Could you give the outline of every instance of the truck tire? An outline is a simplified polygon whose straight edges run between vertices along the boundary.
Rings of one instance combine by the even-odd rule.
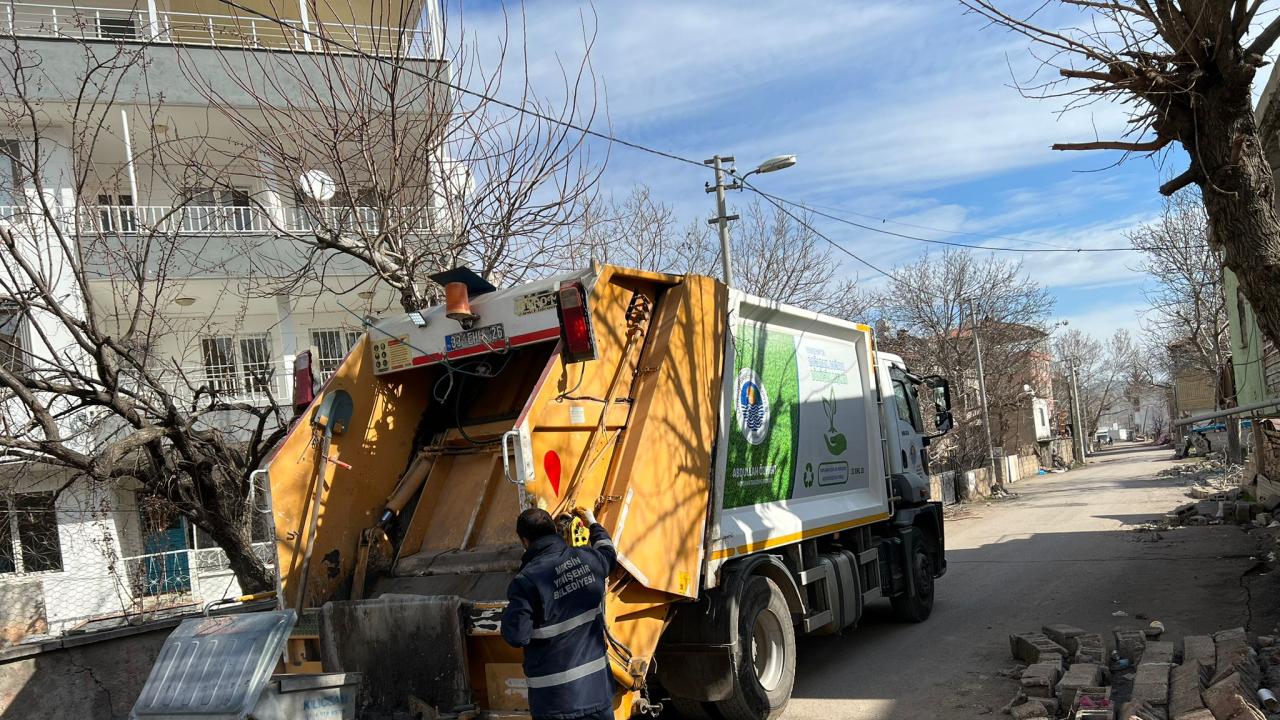
[[[772,720],[780,715],[790,699],[795,677],[795,634],[790,612],[781,592],[772,580],[762,576],[754,576],[745,581],[738,603],[738,636],[734,651],[736,672],[731,697],[716,703],[716,708],[724,720]]]
[[[906,571],[912,573],[911,591],[892,597],[891,602],[896,616],[900,621],[918,623],[927,620],[931,614],[934,601],[934,587],[935,571],[933,558],[935,554],[929,535],[917,527],[911,530],[913,552]]]
[[[712,715],[708,710],[703,702],[699,701],[672,697],[670,700],[675,717],[681,720],[712,720]]]

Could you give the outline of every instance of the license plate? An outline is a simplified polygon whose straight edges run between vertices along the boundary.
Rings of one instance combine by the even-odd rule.
[[[505,345],[506,336],[504,325],[500,324],[495,324],[463,331],[446,336],[445,340],[446,352],[453,352],[459,350],[482,345],[490,346],[495,350]]]

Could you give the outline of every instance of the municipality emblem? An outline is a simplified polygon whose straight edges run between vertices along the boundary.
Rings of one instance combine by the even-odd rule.
[[[743,368],[739,373],[737,379],[736,408],[736,418],[741,432],[745,440],[752,445],[758,445],[763,442],[768,432],[770,417],[770,408],[768,396],[763,385],[755,371],[750,368]]]

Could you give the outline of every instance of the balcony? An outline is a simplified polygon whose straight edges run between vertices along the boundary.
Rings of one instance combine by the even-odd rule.
[[[430,233],[436,224],[433,219],[434,212],[419,208],[340,207],[264,209],[256,206],[116,206],[99,205],[82,208],[77,226],[81,233],[134,236],[139,235],[237,236],[261,234],[304,233],[376,234],[385,228],[395,228],[398,232]],[[16,227],[41,226],[46,218],[38,207],[0,206],[0,220]],[[69,215],[61,220],[69,227],[75,218]]]
[[[0,35],[28,37],[201,46],[224,48],[264,49],[346,54],[356,51],[383,56],[423,57],[426,44],[425,31],[329,21],[271,20],[255,16],[221,15],[163,10],[149,12],[144,3],[141,7],[95,7],[18,2],[6,4],[0,14]]]

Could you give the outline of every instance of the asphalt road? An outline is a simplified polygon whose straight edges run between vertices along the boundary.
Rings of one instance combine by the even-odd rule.
[[[790,719],[970,718],[996,717],[1017,688],[1014,681],[997,674],[1012,665],[1007,635],[1061,621],[1109,636],[1113,627],[1147,625],[1137,614],[1160,620],[1169,628],[1165,640],[1251,623],[1254,631],[1270,629],[1276,619],[1256,601],[1251,615],[1240,575],[1254,566],[1258,542],[1235,525],[1185,528],[1154,534],[1139,527],[1186,501],[1184,480],[1154,476],[1173,463],[1170,450],[1119,448],[1092,459],[1088,468],[1024,480],[1010,487],[1017,499],[961,506],[945,525],[949,572],[939,580],[933,617],[921,625],[895,624],[886,607],[870,608],[861,626],[843,636],[800,640],[794,696],[783,717]],[[1251,575],[1253,597],[1263,595]],[[1269,589],[1279,572],[1264,578]]]

